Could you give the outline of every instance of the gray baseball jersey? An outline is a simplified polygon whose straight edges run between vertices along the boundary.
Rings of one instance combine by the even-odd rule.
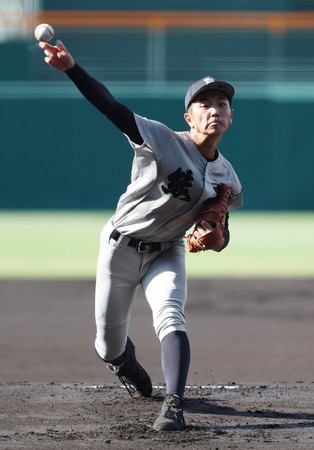
[[[198,150],[188,132],[176,132],[170,129],[162,123],[135,115],[136,123],[145,143],[140,146],[130,142],[134,149],[135,155],[132,169],[131,182],[126,191],[120,198],[113,220],[114,225],[121,233],[145,240],[163,242],[181,238],[193,224],[204,201],[216,196],[215,187],[221,184],[231,185],[233,189],[233,200],[229,207],[229,211],[242,207],[242,188],[239,180],[231,164],[219,152],[217,158],[213,161],[208,161]]]

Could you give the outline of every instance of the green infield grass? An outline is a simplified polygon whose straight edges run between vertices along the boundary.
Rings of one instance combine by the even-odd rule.
[[[0,216],[0,278],[55,278],[80,278],[87,279],[95,277],[100,232],[111,213],[79,211],[69,212],[51,211],[47,212],[29,211],[1,211]],[[230,223],[231,239],[228,247],[220,253],[208,251],[197,254],[187,254],[187,267],[188,277],[290,277],[314,277],[314,212],[241,212],[231,212]]]

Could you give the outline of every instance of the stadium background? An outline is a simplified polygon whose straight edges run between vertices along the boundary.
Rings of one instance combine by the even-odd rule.
[[[155,448],[168,448],[174,437],[157,439],[151,434],[147,420],[160,409],[160,402],[126,405],[124,395],[111,388],[112,377],[94,353],[94,282],[100,230],[128,181],[132,154],[123,136],[79,95],[67,77],[46,66],[33,36],[34,26],[41,22],[50,22],[78,61],[139,113],[160,120],[177,129],[184,128],[183,101],[188,83],[207,73],[232,82],[236,88],[234,124],[221,142],[221,151],[231,160],[241,178],[245,192],[245,207],[231,216],[231,243],[223,253],[187,254],[187,268],[190,279],[187,309],[192,355],[189,385],[214,387],[216,391],[188,391],[187,424],[198,425],[174,440],[174,447],[205,448],[210,441],[220,448],[248,447],[279,448],[312,448],[313,412],[310,395],[314,373],[312,353],[313,333],[314,228],[313,195],[313,63],[314,1],[306,0],[193,1],[142,2],[131,1],[34,0],[0,0],[0,124],[1,140],[0,163],[0,352],[2,357],[1,392],[5,407],[0,432],[2,441],[13,448],[76,447],[103,448],[109,437],[110,446],[140,448],[147,437]],[[151,324],[151,312],[142,295],[135,301],[130,332],[140,360],[159,387],[163,377],[158,356],[160,349]],[[82,398],[83,383],[110,386],[110,397],[102,390],[88,390]],[[219,388],[230,383],[246,388],[238,392]]]
[[[313,121],[314,86],[313,78],[314,58],[314,2],[307,0],[224,1],[218,2],[199,0],[195,2],[179,1],[154,2],[118,0],[114,2],[88,1],[88,12],[85,1],[38,0],[10,1],[2,0],[0,47],[1,56],[0,85],[0,124],[2,148],[0,159],[0,209],[112,209],[128,182],[132,154],[124,137],[84,100],[68,78],[44,64],[42,54],[33,35],[34,26],[44,21],[54,25],[56,38],[62,39],[75,58],[86,70],[108,86],[116,97],[142,115],[162,121],[175,130],[187,129],[183,117],[185,92],[191,82],[207,74],[230,82],[236,88],[234,124],[221,142],[220,150],[233,164],[245,188],[245,210],[314,210],[313,186],[314,144]]]

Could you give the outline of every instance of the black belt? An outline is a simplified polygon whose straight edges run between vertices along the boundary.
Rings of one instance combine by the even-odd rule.
[[[129,238],[128,246],[135,248],[138,252],[143,253],[154,253],[152,252],[157,251],[161,250],[161,244],[157,242],[147,242],[140,240],[132,238]],[[116,242],[117,241],[121,235],[121,234],[118,230],[114,229],[111,234],[109,239],[113,238]]]

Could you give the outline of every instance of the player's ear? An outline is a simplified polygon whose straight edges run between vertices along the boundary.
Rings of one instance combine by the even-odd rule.
[[[186,121],[192,129],[192,118],[190,113],[188,112],[187,111],[184,115],[184,117]]]
[[[233,120],[233,115],[234,111],[232,108],[231,111],[230,124],[230,126],[233,122],[232,118]]]

